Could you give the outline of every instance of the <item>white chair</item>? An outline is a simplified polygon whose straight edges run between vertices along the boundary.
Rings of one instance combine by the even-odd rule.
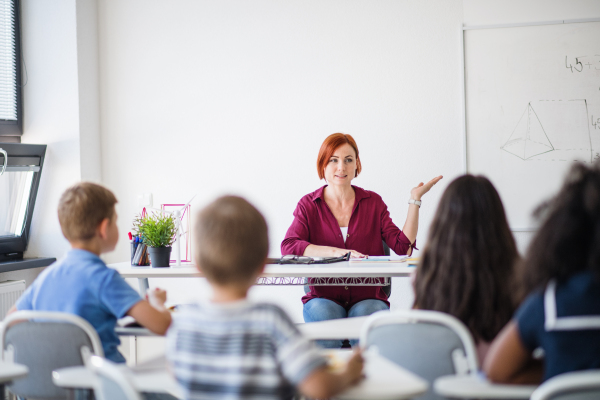
[[[118,367],[115,363],[97,356],[92,356],[87,367],[93,372],[97,379],[94,389],[94,393],[97,400],[142,400],[141,396],[134,387],[132,379],[129,375],[129,371]]]
[[[591,400],[600,398],[600,370],[586,370],[561,374],[548,380],[538,387],[531,396],[530,400]]]
[[[478,364],[475,345],[470,333],[464,324],[453,316],[440,312],[421,310],[403,310],[394,312],[382,311],[371,315],[362,328],[360,339],[360,345],[364,350],[375,347],[381,356],[385,357],[428,381],[430,385],[428,392],[416,399],[442,399],[432,389],[434,380],[441,376],[454,374],[459,375],[476,374],[478,369]]]
[[[16,381],[8,386],[11,392],[18,396],[26,398],[53,399],[67,398],[67,390],[54,385],[52,381],[52,370],[73,366],[86,365],[93,354],[100,356],[104,355],[101,342],[94,328],[82,318],[73,314],[54,312],[28,311],[17,311],[6,317],[0,327],[1,358],[6,361],[19,363],[28,367],[29,371],[27,377]]]

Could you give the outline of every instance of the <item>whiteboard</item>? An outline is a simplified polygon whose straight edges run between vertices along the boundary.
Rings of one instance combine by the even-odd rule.
[[[467,156],[467,166],[469,173],[487,175],[498,190],[505,206],[510,226],[514,230],[527,230],[533,227],[532,212],[539,203],[553,195],[560,187],[566,172],[574,161],[591,163],[600,157],[600,22],[469,30],[464,30]]]

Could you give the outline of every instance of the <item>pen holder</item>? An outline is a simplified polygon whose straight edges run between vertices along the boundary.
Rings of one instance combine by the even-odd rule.
[[[148,251],[148,249],[146,245],[142,243],[138,243],[130,242],[131,250],[131,266],[150,266],[150,261]]]

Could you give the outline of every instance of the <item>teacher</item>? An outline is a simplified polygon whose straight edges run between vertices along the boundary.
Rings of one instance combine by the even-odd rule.
[[[421,198],[443,177],[438,176],[425,184],[421,183],[411,190],[407,217],[402,231],[393,223],[386,205],[378,194],[352,185],[351,181],[360,174],[361,168],[358,147],[350,134],[335,133],[326,138],[320,149],[317,161],[317,171],[320,179],[325,179],[327,184],[314,192],[304,196],[299,202],[294,212],[294,219],[281,245],[281,253],[317,257],[338,257],[350,252],[352,257],[360,257],[384,255],[383,241],[398,255],[410,255],[415,247]],[[388,299],[381,286],[310,286],[310,291],[302,297],[304,321],[311,322],[369,315],[377,311],[390,309]],[[340,347],[341,341],[320,341],[321,345],[327,347]]]

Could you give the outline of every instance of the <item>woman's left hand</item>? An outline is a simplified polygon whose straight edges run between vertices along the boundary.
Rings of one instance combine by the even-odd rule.
[[[440,175],[440,176],[434,178],[425,184],[423,182],[419,183],[416,187],[411,190],[411,199],[417,200],[421,200],[421,197],[431,189],[437,182],[443,178],[444,177]]]

